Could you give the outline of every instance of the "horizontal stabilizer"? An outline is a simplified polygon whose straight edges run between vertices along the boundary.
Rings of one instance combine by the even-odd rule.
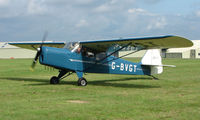
[[[147,64],[141,64],[143,65],[148,66],[152,66],[165,67],[177,67],[174,65],[153,65]]]
[[[174,65],[161,65],[164,67],[177,67]]]

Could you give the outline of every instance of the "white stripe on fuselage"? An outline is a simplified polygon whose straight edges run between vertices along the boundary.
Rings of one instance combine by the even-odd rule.
[[[95,64],[104,65],[108,66],[108,64],[97,63],[92,61],[86,61],[74,59],[68,59],[72,62],[79,62],[84,63]]]
[[[95,62],[90,61],[86,61],[73,59],[69,59],[70,61],[75,62],[76,62],[89,63],[94,64]]]

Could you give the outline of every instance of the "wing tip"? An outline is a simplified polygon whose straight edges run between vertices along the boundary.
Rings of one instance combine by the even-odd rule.
[[[181,42],[182,47],[192,47],[194,45],[192,41],[186,38],[178,36],[173,36],[177,38],[176,39],[180,40]]]

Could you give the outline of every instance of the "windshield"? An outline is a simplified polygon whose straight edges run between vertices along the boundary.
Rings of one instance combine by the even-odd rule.
[[[69,42],[65,44],[64,48],[67,49],[68,49],[73,52],[76,50],[74,49],[76,49],[81,45],[77,42]]]

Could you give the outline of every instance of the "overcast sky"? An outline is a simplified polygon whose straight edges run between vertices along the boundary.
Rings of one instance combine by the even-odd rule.
[[[200,39],[200,0],[0,0],[0,41],[37,41],[41,40],[43,35],[46,30],[48,31],[48,40],[61,41],[73,41],[90,40],[135,37],[154,36],[167,35],[178,35],[193,40]]]

